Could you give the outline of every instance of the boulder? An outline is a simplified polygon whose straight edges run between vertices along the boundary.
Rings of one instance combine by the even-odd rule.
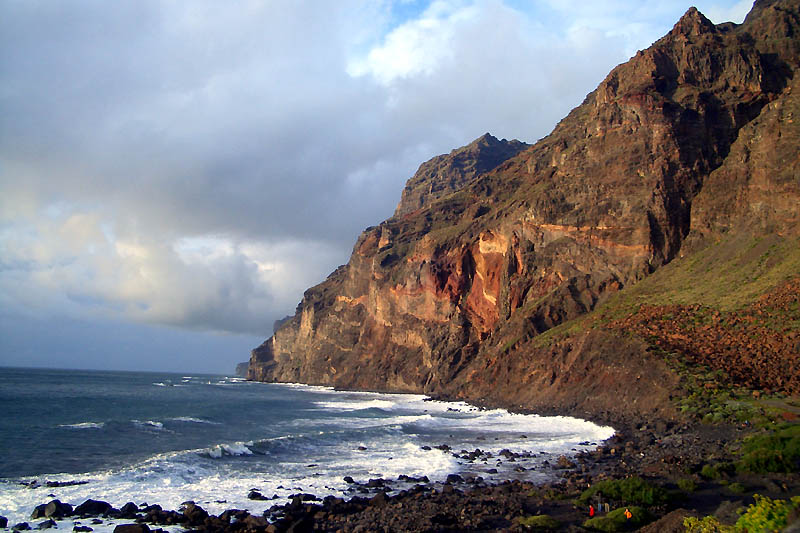
[[[123,524],[115,527],[113,533],[150,533],[150,528],[145,524]]]
[[[209,516],[208,512],[193,502],[186,502],[182,505],[183,514],[191,525],[196,526],[202,525]]]
[[[119,512],[119,516],[122,518],[131,519],[136,517],[139,511],[138,507],[134,502],[129,502],[122,506]]]
[[[56,499],[49,502],[49,503],[40,505],[35,508],[31,515],[31,519],[44,518],[52,518],[57,519],[66,517],[73,514],[73,509],[71,505],[63,503]]]
[[[75,508],[74,513],[76,515],[84,517],[107,516],[113,508],[110,503],[91,499],[87,499],[87,500]]]
[[[248,499],[253,500],[261,501],[264,500],[268,500],[268,498],[262,494],[257,490],[253,489],[248,494]]]

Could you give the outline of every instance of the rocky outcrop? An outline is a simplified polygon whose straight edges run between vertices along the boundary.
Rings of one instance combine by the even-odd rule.
[[[529,147],[484,136],[466,147],[427,162],[409,182],[394,217],[365,231],[358,239],[349,262],[305,294],[294,315],[251,355],[250,379],[301,382],[363,389],[422,392],[510,405],[586,413],[668,414],[676,379],[644,342],[612,330],[590,330],[539,342],[537,335],[595,309],[612,295],[632,285],[689,250],[730,231],[797,233],[798,205],[797,79],[800,18],[795,1],[758,1],[744,24],[714,25],[692,7],[667,35],[616,69],[544,139]]]
[[[247,362],[238,363],[235,368],[235,372],[236,376],[245,377],[248,375],[249,367],[249,361],[245,361]]]
[[[499,140],[488,132],[468,145],[454,150],[448,154],[437,156],[422,164],[416,173],[407,183],[402,193],[401,199],[394,216],[406,214],[425,207],[439,199],[460,189],[476,177],[490,171],[529,146],[528,144],[515,140],[509,141],[505,139]]]

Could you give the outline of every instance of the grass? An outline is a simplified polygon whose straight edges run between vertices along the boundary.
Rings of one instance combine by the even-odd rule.
[[[676,259],[633,286],[610,297],[608,301],[597,313],[604,321],[621,318],[637,311],[641,305],[666,305],[673,304],[686,305],[701,304],[723,311],[733,311],[750,304],[767,291],[800,273],[800,239],[774,236],[759,238],[738,235],[723,239],[683,258]]]
[[[633,531],[651,521],[652,517],[646,509],[636,506],[629,506],[629,507],[616,509],[603,516],[599,516],[586,520],[583,525],[584,528],[606,532]],[[625,516],[626,511],[630,511],[630,518]]]
[[[670,499],[667,490],[649,483],[638,476],[617,480],[608,480],[599,482],[583,492],[578,499],[579,503],[584,505],[589,503],[593,497],[599,494],[605,498],[616,501],[622,504],[651,506],[666,503]]]
[[[535,516],[521,517],[516,520],[519,526],[534,530],[553,530],[558,529],[561,525],[559,521],[548,515],[537,515]]]
[[[755,302],[761,295],[800,273],[800,237],[786,238],[775,236],[756,238],[740,234],[722,239],[660,268],[647,277],[612,295],[593,312],[561,324],[536,337],[534,341],[535,347],[544,347],[591,328],[601,328],[609,322],[627,317],[638,312],[643,305],[700,305],[708,308],[697,313],[697,325],[702,325],[712,310],[725,312],[738,310]],[[777,329],[786,328],[800,330],[800,323],[790,317],[776,317],[772,326]]]

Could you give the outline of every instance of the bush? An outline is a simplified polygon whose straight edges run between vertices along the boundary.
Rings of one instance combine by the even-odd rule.
[[[585,528],[608,532],[631,531],[639,528],[651,520],[651,516],[643,507],[632,506],[627,508],[632,514],[630,519],[626,518],[625,513],[626,508],[619,508],[614,510],[603,516],[594,517],[589,519],[584,522],[583,527]]]
[[[517,519],[517,523],[521,526],[532,529],[549,530],[559,529],[560,525],[560,522],[548,515],[537,515],[535,516],[522,517]]]
[[[697,490],[697,485],[693,479],[689,478],[682,478],[677,481],[677,485],[679,489],[687,493],[691,493]]]
[[[639,477],[635,476],[626,479],[601,481],[584,491],[578,499],[578,502],[585,505],[597,494],[602,494],[605,498],[629,504],[634,504],[650,506],[666,503],[669,498],[666,490],[660,487],[654,486]]]
[[[729,484],[727,488],[731,493],[736,494],[743,494],[746,490],[744,486],[740,483],[736,482]]]
[[[745,442],[742,459],[737,463],[737,468],[742,471],[757,473],[772,473],[781,472],[785,473],[798,472],[800,468],[800,425],[788,425],[781,428],[769,434],[753,436]]]
[[[685,533],[735,533],[735,528],[732,526],[722,525],[715,517],[707,516],[701,519],[693,517],[689,517],[685,518],[683,524],[685,528]]]
[[[800,510],[800,496],[796,496],[788,500],[775,500],[755,494],[755,503],[750,505],[745,513],[740,517],[735,526],[737,531],[758,532],[777,532],[783,530],[788,524],[789,517],[792,512]]]
[[[735,470],[734,464],[726,463],[719,463],[714,465],[708,464],[703,466],[700,472],[700,476],[708,480],[717,480],[723,477],[723,475],[731,475]]]

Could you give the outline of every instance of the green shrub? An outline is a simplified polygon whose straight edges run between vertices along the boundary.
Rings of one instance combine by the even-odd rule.
[[[685,528],[685,533],[735,533],[735,527],[721,524],[716,517],[708,516],[701,519],[693,517],[689,517],[685,518],[683,524]]]
[[[647,523],[651,520],[651,516],[646,509],[636,506],[631,506],[627,508],[632,515],[630,519],[625,517],[625,512],[626,508],[619,508],[614,510],[603,516],[599,516],[586,520],[583,525],[584,528],[608,532],[631,531],[637,529]]]
[[[735,482],[734,483],[730,483],[727,488],[731,493],[736,494],[742,494],[745,492],[745,488],[741,483]]]
[[[787,473],[798,472],[800,463],[800,425],[783,426],[774,432],[764,435],[757,435],[752,437],[745,442],[742,459],[737,463],[737,468],[742,471],[757,473],[769,473],[782,472]]]
[[[715,466],[709,464],[705,464],[702,468],[700,472],[700,476],[704,478],[710,480],[718,479],[721,475]]]
[[[793,510],[800,510],[800,496],[796,496],[788,500],[775,500],[755,494],[755,503],[750,505],[747,510],[739,519],[736,524],[736,531],[759,532],[779,532],[788,525],[788,519]]]
[[[697,484],[693,479],[689,478],[682,478],[677,481],[677,486],[678,484],[679,489],[687,493],[691,493],[697,490]]]
[[[727,463],[718,463],[713,465],[707,464],[703,466],[700,472],[700,476],[709,480],[719,480],[725,475],[729,475],[734,473],[735,469],[734,465]]]
[[[535,516],[521,517],[517,519],[517,523],[521,526],[532,529],[549,530],[554,530],[560,527],[560,522],[548,515],[537,515]]]
[[[636,504],[649,506],[666,503],[669,499],[667,491],[660,487],[652,485],[637,476],[618,480],[608,480],[599,482],[583,492],[578,499],[579,504],[587,504],[597,494],[602,494],[605,498],[629,504]]]

